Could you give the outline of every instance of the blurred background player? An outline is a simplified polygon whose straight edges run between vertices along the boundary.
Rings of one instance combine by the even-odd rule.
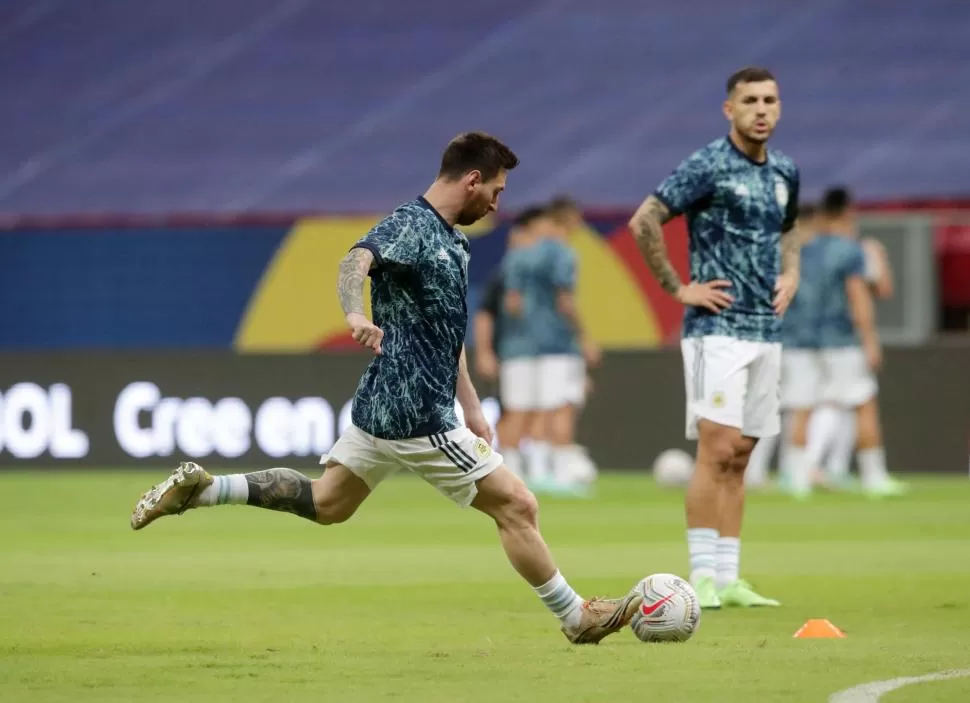
[[[779,389],[781,360],[781,319],[797,288],[799,273],[799,242],[795,225],[799,184],[798,170],[790,158],[766,146],[781,113],[778,86],[771,72],[750,66],[730,76],[723,111],[731,125],[729,136],[715,140],[686,159],[637,210],[629,224],[645,260],[664,289],[685,305],[682,347],[687,395],[687,439],[698,439],[696,465],[686,496],[687,537],[692,581],[703,609],[730,606],[778,606],[779,602],[759,595],[739,575],[740,539],[744,500],[744,473],[751,452],[759,438],[778,434],[780,427]],[[685,285],[667,257],[662,225],[681,212],[686,215],[690,241],[690,281]]]
[[[832,188],[825,192],[820,205],[820,231],[803,249],[803,279],[806,283],[800,305],[806,308],[805,319],[812,321],[818,350],[814,358],[806,357],[804,368],[790,369],[793,376],[816,378],[819,404],[833,406],[839,410],[852,412],[855,418],[857,458],[863,492],[873,496],[900,495],[907,487],[888,474],[878,410],[876,374],[881,366],[882,352],[876,328],[872,293],[866,275],[866,258],[862,244],[855,237],[855,211],[849,192],[843,188]],[[806,496],[812,491],[812,471],[817,465],[826,442],[810,439],[808,427],[811,407],[793,412],[791,443],[787,450],[790,487],[795,496]]]
[[[791,429],[791,411],[800,408],[815,408],[817,373],[815,379],[790,372],[790,367],[806,367],[807,363],[798,361],[798,357],[814,356],[815,338],[814,328],[810,321],[804,320],[806,307],[802,302],[807,294],[804,289],[812,282],[805,280],[804,272],[805,268],[802,263],[799,289],[782,319],[782,364],[780,397],[782,416],[780,434],[761,438],[752,452],[745,475],[746,487],[761,487],[767,483],[770,464],[779,446],[786,447]],[[800,202],[798,206],[798,216],[796,228],[802,247],[815,236],[815,209],[812,204]],[[778,455],[779,480],[785,482],[785,454],[782,450]],[[802,262],[806,253],[803,248],[801,252]]]
[[[821,470],[816,473],[816,479],[827,488],[837,490],[853,487],[849,474],[853,451],[856,445],[856,420],[854,411],[831,404],[822,404],[813,411],[808,428],[809,453],[821,463]],[[892,270],[885,248],[880,241],[871,238],[860,239],[865,259],[865,269],[864,276],[875,296],[881,299],[892,297],[894,287]],[[857,227],[853,221],[850,226],[836,220],[828,225],[829,229],[844,236],[858,237]],[[829,192],[834,193],[842,189],[833,189]]]
[[[496,395],[499,400],[499,415],[496,425],[497,445],[503,451],[508,468],[520,477],[524,476],[521,455],[522,443],[532,437],[536,430],[536,415],[529,412],[522,423],[519,435],[509,435],[508,415],[502,402],[502,393],[500,379],[502,345],[502,310],[504,303],[505,289],[501,262],[490,275],[484,287],[480,305],[474,317],[475,359],[477,372],[485,380],[495,384]],[[533,213],[527,210],[517,217],[510,228],[507,237],[507,252],[519,248],[525,243],[530,243],[529,234],[526,227]],[[517,421],[513,410],[513,422]]]
[[[519,448],[529,412],[538,415],[527,461],[527,478],[536,490],[572,490],[582,485],[577,479],[585,468],[585,453],[575,445],[575,412],[585,399],[586,373],[581,347],[582,328],[574,295],[577,269],[575,252],[565,243],[569,233],[548,209],[538,208],[523,213],[523,246],[509,253],[503,263],[505,298],[503,309],[503,338],[508,340],[503,356],[502,371],[503,403],[508,413],[508,436]]]
[[[574,285],[573,290],[559,292],[559,301],[562,314],[566,315],[573,326],[580,344],[583,381],[582,393],[577,393],[575,401],[563,410],[563,437],[568,443],[568,457],[563,466],[554,470],[557,484],[587,484],[595,481],[598,469],[585,448],[577,443],[576,439],[579,417],[585,404],[586,396],[592,391],[593,383],[589,370],[599,365],[602,357],[602,352],[597,342],[585,330],[577,303]],[[549,203],[548,212],[556,227],[550,233],[554,239],[571,250],[574,262],[578,262],[578,257],[569,240],[583,225],[582,212],[577,202],[567,195],[558,195]]]
[[[538,354],[537,344],[528,321],[513,296],[512,306],[516,308],[516,314],[511,313],[507,305],[508,290],[506,282],[510,268],[526,267],[538,238],[535,221],[544,215],[540,207],[530,207],[521,211],[515,219],[509,232],[508,247],[500,265],[493,274],[483,307],[489,307],[480,313],[476,333],[485,332],[478,343],[486,357],[484,372],[498,375],[500,400],[502,410],[500,443],[507,465],[517,475],[525,477],[534,474],[537,459],[544,464],[548,459],[548,452],[543,433],[545,429],[538,412],[538,402],[535,378]],[[498,335],[493,334],[493,345],[496,357],[493,368],[486,346],[490,316],[493,320],[491,329],[500,331]]]

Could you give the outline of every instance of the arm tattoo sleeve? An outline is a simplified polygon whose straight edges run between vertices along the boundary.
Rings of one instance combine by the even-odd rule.
[[[630,222],[632,233],[642,255],[655,277],[669,294],[675,294],[682,284],[680,277],[668,258],[663,233],[663,224],[672,219],[668,209],[656,196],[649,196],[637,211]]]
[[[341,260],[338,279],[338,294],[342,308],[345,314],[356,313],[365,314],[363,295],[364,281],[368,274],[374,255],[366,249],[355,248]]]
[[[316,511],[313,499],[310,479],[298,471],[287,468],[276,468],[245,475],[249,490],[248,505],[279,511],[291,513],[316,522]]]
[[[801,236],[797,228],[793,228],[787,232],[782,234],[780,239],[781,249],[782,272],[798,274],[800,265],[800,254]]]

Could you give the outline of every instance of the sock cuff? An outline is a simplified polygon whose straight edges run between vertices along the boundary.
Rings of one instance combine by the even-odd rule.
[[[712,528],[688,528],[687,531],[688,538],[706,539],[715,540],[719,539],[719,530]]]
[[[731,548],[738,548],[740,545],[740,537],[725,537],[723,536],[718,538],[718,547]]]
[[[545,584],[533,588],[540,597],[549,595],[555,592],[561,585],[565,583],[565,580],[560,571],[558,569],[549,580]]]

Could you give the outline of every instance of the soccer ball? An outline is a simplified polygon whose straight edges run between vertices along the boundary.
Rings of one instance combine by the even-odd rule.
[[[694,468],[694,461],[688,453],[680,449],[667,449],[659,454],[653,465],[653,472],[655,480],[661,485],[668,486],[686,486],[692,476]]]
[[[699,625],[701,610],[695,591],[687,581],[673,574],[660,573],[651,575],[643,579],[634,587],[634,591],[642,596],[642,604],[631,620],[630,626],[639,640],[646,642],[684,642],[691,638]]]

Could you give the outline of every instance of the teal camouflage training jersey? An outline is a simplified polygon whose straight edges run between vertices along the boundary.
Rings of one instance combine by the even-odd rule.
[[[559,309],[559,293],[574,292],[576,284],[577,265],[575,252],[562,242],[549,238],[543,238],[531,246],[509,251],[503,262],[503,278],[506,291],[518,291],[523,297],[523,313],[521,317],[512,316],[503,305],[502,322],[503,335],[499,350],[502,359],[547,355],[579,354],[576,331],[570,320]]]
[[[730,307],[716,314],[700,307],[688,307],[684,314],[683,336],[723,335],[753,341],[778,342],[781,338],[781,321],[773,309],[774,290],[780,271],[780,235],[794,228],[799,188],[799,174],[792,160],[774,149],[768,149],[766,162],[758,163],[739,150],[729,138],[720,138],[688,157],[659,187],[654,194],[675,215],[685,213],[689,234],[691,280],[703,282],[724,278],[732,283],[729,293],[735,298]]]
[[[374,323],[383,330],[382,354],[374,357],[360,381],[353,402],[352,421],[359,429],[382,439],[399,440],[441,433],[459,426],[455,405],[459,361],[467,324],[467,275],[470,247],[465,236],[447,223],[423,197],[401,206],[375,226],[354,248],[365,248],[373,253],[371,297]]]
[[[801,276],[798,290],[782,319],[782,345],[787,349],[817,349],[819,345],[819,322],[820,298],[823,293],[821,281],[821,260],[822,248],[814,245],[818,238],[814,238],[801,247]]]
[[[821,348],[837,348],[858,346],[860,342],[852,316],[849,304],[846,282],[853,277],[864,278],[866,266],[864,251],[860,243],[855,239],[836,235],[822,234],[810,243],[809,252],[815,248],[819,252],[811,259],[818,264],[812,269],[803,269],[803,280],[806,275],[814,279],[820,292],[815,299],[815,309],[811,314],[818,320],[816,330],[817,346]]]

